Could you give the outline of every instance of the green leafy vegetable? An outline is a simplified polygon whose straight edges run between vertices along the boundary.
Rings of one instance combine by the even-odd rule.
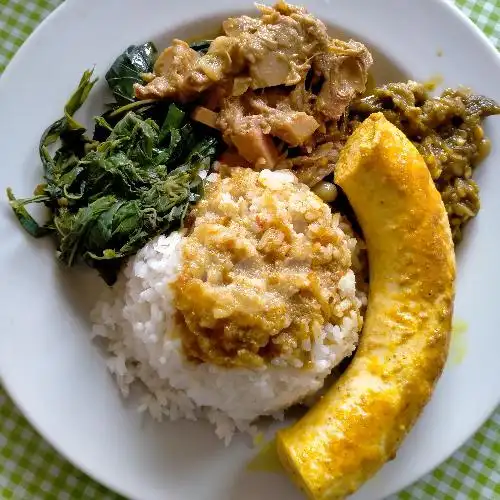
[[[21,224],[28,233],[35,237],[51,234],[57,238],[59,259],[70,267],[80,258],[98,271],[108,284],[112,284],[125,258],[137,252],[151,237],[171,231],[181,226],[191,204],[197,201],[202,194],[203,183],[218,149],[219,139],[214,132],[191,122],[186,112],[175,105],[161,102],[150,103],[150,107],[125,105],[126,111],[115,110],[95,118],[96,127],[93,140],[89,138],[84,127],[73,118],[74,112],[81,106],[95,82],[92,78],[92,71],[86,71],[65,108],[65,116],[45,130],[40,142],[40,153],[44,174],[44,183],[37,187],[32,198],[16,199],[9,187],[7,191],[10,204]],[[49,208],[50,214],[45,225],[39,225],[27,211],[25,206],[32,203],[43,203]],[[52,156],[49,149],[58,139],[61,145]]]
[[[113,93],[117,103],[121,105],[134,102],[134,94],[133,85],[136,83],[143,83],[141,74],[151,72],[158,54],[156,47],[152,42],[148,42],[141,45],[132,45],[116,59],[104,77]]]
[[[7,194],[10,204],[23,228],[32,236],[37,238],[44,236],[50,232],[49,228],[44,226],[40,226],[26,210],[25,205],[31,203],[44,202],[50,199],[46,196],[34,196],[30,198],[22,200],[17,200],[13,194],[11,188],[7,188]]]
[[[190,48],[202,54],[206,54],[210,45],[212,41],[213,40],[199,40],[201,41],[194,42],[190,44]]]

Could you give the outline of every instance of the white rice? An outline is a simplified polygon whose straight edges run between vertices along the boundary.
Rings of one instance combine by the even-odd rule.
[[[148,243],[128,264],[117,285],[100,300],[92,313],[93,335],[104,338],[109,355],[108,368],[115,377],[124,396],[129,395],[131,385],[137,382],[142,383],[142,396],[138,404],[139,411],[149,411],[155,419],[204,418],[213,423],[218,436],[228,442],[235,431],[252,431],[252,422],[262,414],[280,418],[283,410],[319,390],[334,366],[354,351],[358,338],[358,315],[354,312],[344,317],[340,326],[328,325],[319,330],[313,341],[304,341],[302,348],[312,354],[311,367],[303,368],[300,360],[295,367],[282,358],[274,359],[271,366],[260,369],[227,368],[206,364],[195,364],[185,360],[180,338],[171,336],[174,309],[170,284],[175,278],[180,268],[182,234],[175,232],[166,237],[162,235]],[[354,301],[358,310],[365,298],[356,293],[354,274],[350,271],[340,280],[339,289],[348,305]]]

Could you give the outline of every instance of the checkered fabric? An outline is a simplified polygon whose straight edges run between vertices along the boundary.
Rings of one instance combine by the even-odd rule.
[[[36,433],[0,387],[0,499],[31,500],[119,500],[119,496],[98,484],[70,464]],[[477,433],[445,463],[410,487],[386,500],[500,500],[500,407]],[[0,75],[16,51],[37,25],[59,4],[61,0],[0,0]],[[457,4],[490,38],[495,45],[500,49],[500,0],[456,0]]]

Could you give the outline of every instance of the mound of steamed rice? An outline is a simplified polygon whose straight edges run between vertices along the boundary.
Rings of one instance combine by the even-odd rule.
[[[194,420],[204,418],[213,423],[218,436],[228,442],[235,431],[252,431],[252,421],[264,414],[280,419],[283,410],[320,390],[332,368],[354,351],[358,338],[358,314],[351,313],[343,318],[339,326],[328,324],[320,331],[310,347],[312,363],[306,368],[267,366],[258,369],[226,368],[205,363],[197,364],[187,361],[184,356],[180,339],[170,336],[174,314],[172,290],[169,285],[180,270],[182,233],[174,232],[167,237],[161,236],[148,243],[128,264],[117,285],[98,302],[92,314],[94,336],[104,338],[109,355],[108,366],[125,397],[129,395],[131,385],[139,381],[143,396],[138,403],[140,411],[149,411],[154,418],[160,420],[165,417],[172,420],[183,418]],[[347,300],[355,300],[358,310],[364,298],[356,294],[354,274],[350,271],[338,285]]]

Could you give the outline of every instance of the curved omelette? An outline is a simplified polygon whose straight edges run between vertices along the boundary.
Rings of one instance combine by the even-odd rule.
[[[422,157],[404,134],[386,120],[380,112],[366,119],[351,136],[341,154],[335,173],[335,181],[345,192],[361,225],[367,244],[370,267],[370,292],[364,330],[358,350],[349,368],[319,403],[294,425],[277,433],[277,445],[280,459],[297,484],[314,500],[328,500],[341,499],[354,492],[386,462],[394,457],[401,442],[413,425],[428,400],[441,373],[447,356],[451,326],[455,272],[454,251],[446,211]]]

